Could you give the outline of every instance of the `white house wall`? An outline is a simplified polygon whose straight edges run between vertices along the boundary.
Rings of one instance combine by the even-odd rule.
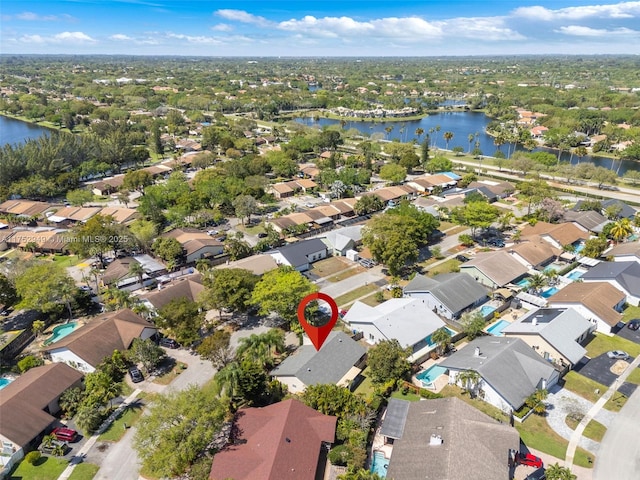
[[[302,393],[306,387],[306,386],[301,380],[296,377],[292,376],[276,376],[273,378],[286,385],[289,392],[295,394]]]
[[[486,402],[494,406],[504,412],[507,413],[511,412],[512,408],[508,402],[489,384],[482,378],[481,379],[477,388],[477,394],[482,389],[483,395],[481,398]],[[461,370],[457,370],[449,369],[449,384],[453,384],[462,387],[462,386],[457,380],[457,375],[463,371]]]
[[[59,363],[64,363],[70,366],[75,369],[84,373],[91,373],[95,371],[95,368],[71,351],[66,348],[62,348],[58,350],[54,350],[50,351],[51,361]]]
[[[306,255],[306,256],[309,262],[312,263],[316,261],[318,261],[327,257],[327,249],[325,248],[323,249]]]

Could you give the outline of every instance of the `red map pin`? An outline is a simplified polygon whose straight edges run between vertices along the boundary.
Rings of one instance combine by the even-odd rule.
[[[304,297],[299,304],[297,312],[298,319],[303,328],[312,342],[317,351],[320,349],[337,321],[339,313],[338,307],[334,299],[330,296],[324,293],[316,292]],[[308,323],[305,317],[305,308],[313,300],[322,300],[329,304],[331,311],[331,318],[325,325],[319,326],[315,326]]]

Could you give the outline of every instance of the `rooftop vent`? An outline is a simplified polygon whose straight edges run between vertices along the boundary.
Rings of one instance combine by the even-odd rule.
[[[443,444],[443,440],[441,436],[440,435],[432,434],[431,435],[429,445],[434,446],[442,445]]]

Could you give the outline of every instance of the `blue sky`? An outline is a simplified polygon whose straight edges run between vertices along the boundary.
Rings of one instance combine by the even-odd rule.
[[[617,2],[578,0],[492,0],[423,0],[287,1],[277,0],[247,1],[183,0],[2,0],[0,15],[0,53],[178,55],[219,56],[408,56],[530,54],[640,54],[640,1]]]

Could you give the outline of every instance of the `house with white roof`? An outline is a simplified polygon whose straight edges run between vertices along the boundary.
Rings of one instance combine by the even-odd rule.
[[[322,240],[327,246],[330,252],[338,256],[345,256],[348,250],[353,250],[362,242],[362,225],[356,225],[334,230],[327,232],[325,236]]]
[[[465,273],[451,273],[438,275],[433,278],[418,274],[404,287],[403,292],[406,297],[421,299],[426,302],[427,308],[448,319],[457,319],[467,310],[471,309],[485,302],[488,298],[487,289],[469,275]]]
[[[411,362],[418,362],[427,357],[431,351],[436,348],[436,344],[431,341],[431,335],[437,330],[445,326],[445,322],[432,311],[424,300],[411,298],[395,298],[373,307],[359,301],[355,302],[343,319],[354,331],[363,333],[363,338],[367,343],[374,345],[381,341],[396,339],[403,348],[411,348],[412,354],[407,358]]]
[[[595,325],[573,308],[541,308],[532,310],[504,328],[502,332],[506,338],[520,338],[535,351],[546,360],[555,364],[562,368],[572,367],[580,361],[586,353],[586,349],[581,345],[595,329]]]

